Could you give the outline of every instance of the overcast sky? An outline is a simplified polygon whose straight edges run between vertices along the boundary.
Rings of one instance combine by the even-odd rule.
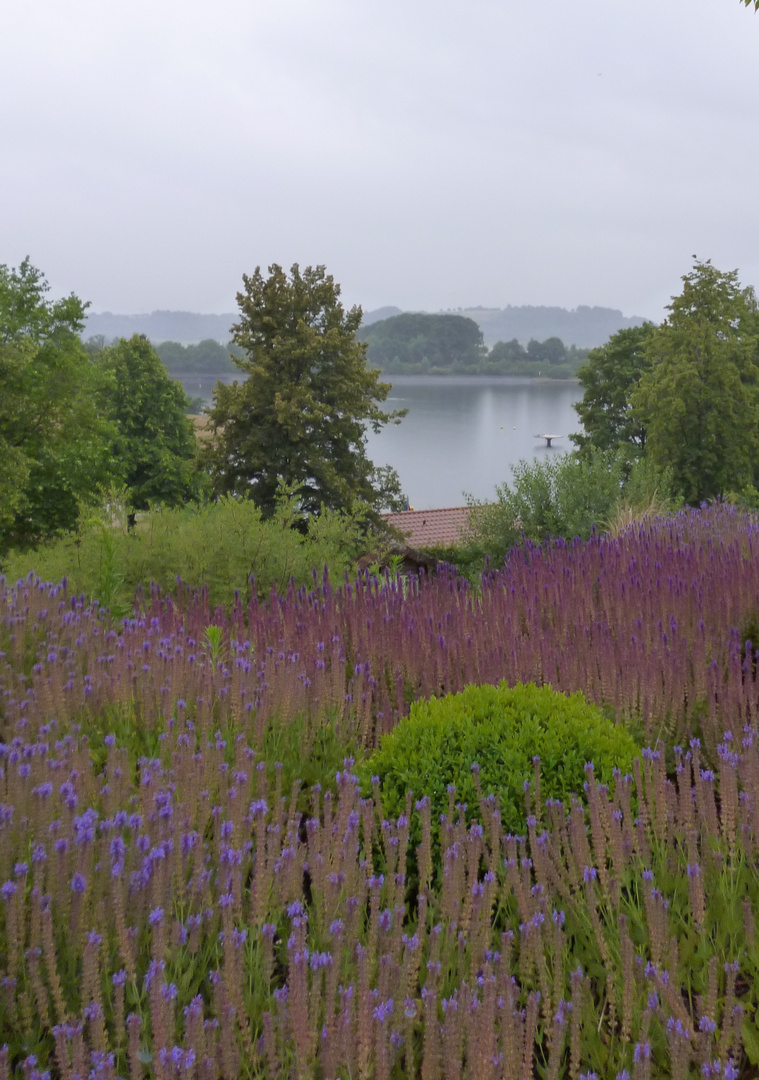
[[[141,312],[159,308],[232,312],[242,273],[260,266],[323,263],[342,286],[345,303],[421,309],[518,304],[603,305],[658,319],[696,253],[759,287],[759,15],[730,0],[248,0],[5,0],[0,21],[0,262],[16,266],[27,253],[59,294],[73,291],[99,311]]]

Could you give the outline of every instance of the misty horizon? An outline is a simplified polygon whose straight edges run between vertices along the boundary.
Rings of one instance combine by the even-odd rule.
[[[660,320],[696,256],[725,271],[737,269],[743,285],[759,284],[759,214],[750,196],[750,181],[759,171],[759,119],[755,108],[759,49],[759,16],[735,0],[640,0],[635,5],[596,0],[476,0],[466,8],[447,0],[358,4],[353,0],[291,0],[286,4],[138,0],[116,7],[91,0],[6,5],[0,42],[3,220],[0,262],[17,267],[28,253],[58,296],[76,293],[97,312],[230,311],[243,274],[272,265],[324,265],[342,288],[343,303],[370,311],[392,302],[408,312],[532,305],[574,309],[588,303]]]
[[[503,308],[462,308],[429,314],[457,314],[472,319],[482,331],[484,344],[491,347],[495,342],[516,339],[526,345],[531,338],[542,341],[558,336],[565,344],[588,348],[600,345],[620,329],[641,325],[646,319],[641,316],[625,317],[619,309],[580,305],[574,309],[543,305],[509,305]],[[165,309],[141,313],[88,312],[83,337],[88,338],[101,336],[107,340],[144,333],[154,344],[169,341],[193,345],[207,338],[225,344],[230,340],[232,327],[240,316],[235,312],[207,313]],[[362,328],[402,313],[402,309],[394,306],[386,306],[362,313]]]

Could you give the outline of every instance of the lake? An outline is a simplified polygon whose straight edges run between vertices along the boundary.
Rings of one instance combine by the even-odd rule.
[[[398,425],[387,425],[380,434],[367,433],[367,452],[374,464],[395,466],[411,505],[418,510],[465,505],[466,493],[484,501],[494,497],[496,486],[511,479],[511,467],[521,459],[544,459],[572,448],[568,435],[579,430],[579,421],[572,405],[583,397],[580,385],[573,381],[538,381],[525,378],[456,376],[395,376],[386,408],[408,408],[407,417]],[[188,394],[210,400],[216,376],[192,376],[181,380]],[[564,436],[550,448],[534,437],[539,431]],[[225,376],[223,382],[233,381],[234,376]]]

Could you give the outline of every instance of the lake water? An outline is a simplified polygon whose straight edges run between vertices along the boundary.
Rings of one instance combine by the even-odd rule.
[[[378,435],[367,433],[367,454],[375,464],[395,466],[411,504],[416,510],[465,505],[466,493],[484,501],[494,497],[495,487],[511,479],[511,467],[521,459],[543,459],[573,448],[567,435],[580,429],[579,421],[572,405],[582,397],[582,390],[575,381],[543,382],[524,378],[452,376],[448,377],[396,376],[386,408],[408,408],[408,414],[399,425],[388,425]],[[182,380],[187,394],[210,400],[216,377],[194,376]],[[549,449],[534,435],[539,431],[564,436]]]

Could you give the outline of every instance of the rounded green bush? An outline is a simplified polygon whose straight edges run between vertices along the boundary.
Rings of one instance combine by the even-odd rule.
[[[525,824],[525,783],[534,777],[533,757],[540,757],[541,796],[569,802],[572,793],[582,796],[586,764],[592,761],[596,781],[609,782],[615,768],[628,773],[639,750],[628,731],[607,718],[578,692],[569,696],[531,683],[508,686],[505,682],[498,685],[469,686],[463,692],[412,704],[410,714],[382,739],[380,746],[364,765],[361,776],[379,778],[385,816],[392,819],[403,812],[408,789],[416,800],[426,795],[431,799],[433,824],[448,810],[448,785],[456,785],[456,802],[467,803],[469,817],[478,807],[472,765],[478,766],[482,793],[499,796],[504,830],[521,833]]]

